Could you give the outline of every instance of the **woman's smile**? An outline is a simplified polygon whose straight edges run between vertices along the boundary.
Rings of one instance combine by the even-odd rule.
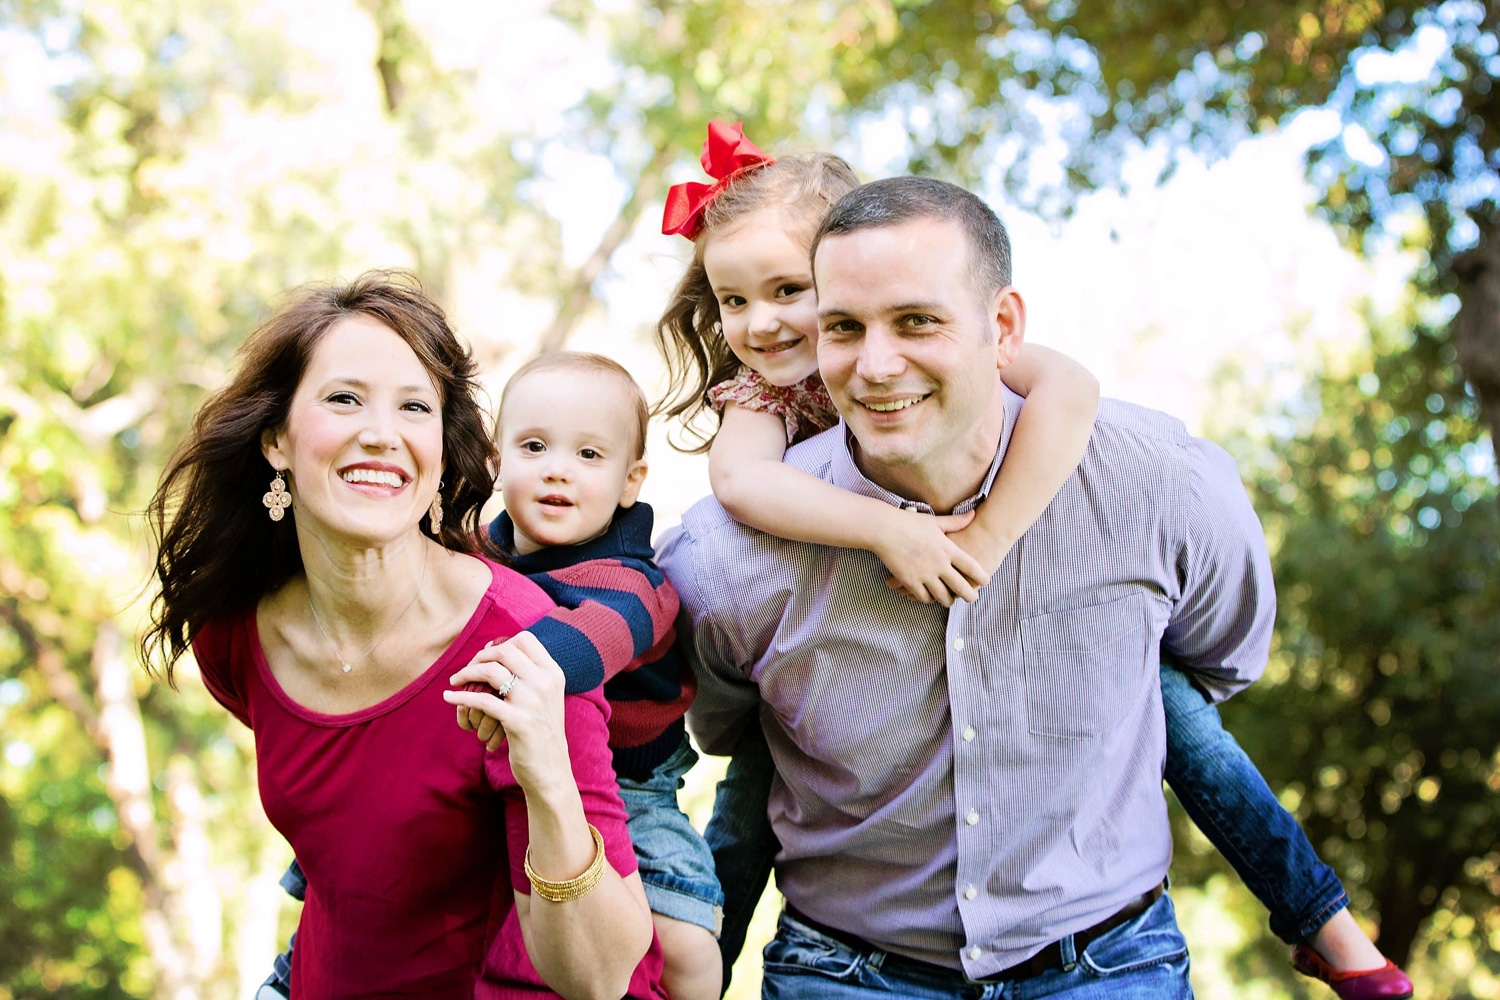
[[[412,348],[390,328],[367,316],[356,316],[336,322],[319,342],[295,394],[284,426],[273,434],[265,454],[275,467],[290,469],[298,528],[343,535],[354,547],[380,546],[407,532],[416,531],[438,487],[443,461],[441,401],[436,387]]]

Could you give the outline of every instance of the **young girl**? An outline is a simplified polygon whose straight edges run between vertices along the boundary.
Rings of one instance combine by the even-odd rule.
[[[687,423],[709,406],[722,413],[719,431],[697,450],[710,447],[710,480],[716,498],[737,521],[785,538],[874,552],[892,574],[892,583],[922,603],[973,600],[1015,542],[1046,507],[1080,460],[1091,433],[1099,384],[1084,368],[1062,355],[1030,344],[999,375],[1008,387],[1027,398],[992,496],[974,516],[940,517],[909,512],[875,499],[850,494],[781,463],[787,445],[836,424],[837,416],[816,369],[817,318],[808,247],[824,211],[858,183],[848,165],[834,155],[810,154],[771,162],[735,128],[713,121],[703,159],[705,170],[726,178],[717,185],[680,185],[669,194],[664,231],[696,238],[694,258],[658,328],[671,379],[669,398],[657,409]]]
[[[736,520],[780,537],[873,551],[893,575],[888,584],[921,601],[971,600],[1072,472],[1087,446],[1097,401],[1097,384],[1082,368],[1060,355],[1030,345],[1000,376],[1009,388],[1027,397],[998,477],[972,520],[910,513],[876,500],[847,493],[780,462],[787,445],[838,422],[816,369],[817,320],[808,246],[826,210],[859,183],[845,162],[826,153],[771,159],[746,140],[740,127],[712,121],[701,162],[716,184],[678,184],[668,195],[663,231],[694,239],[694,257],[657,329],[672,381],[659,411],[689,424],[707,408],[721,412],[720,427],[695,451],[710,449],[710,477],[715,496]],[[1343,1000],[1411,996],[1410,980],[1376,949],[1349,914],[1344,890],[1221,722],[1211,700],[1182,672],[1163,665],[1162,686],[1168,738],[1166,776],[1185,809],[1272,913],[1272,930],[1294,947],[1293,966],[1330,984]],[[776,847],[764,810],[773,768],[758,727],[751,727],[732,758],[707,833],[727,902],[721,943],[726,983]]]

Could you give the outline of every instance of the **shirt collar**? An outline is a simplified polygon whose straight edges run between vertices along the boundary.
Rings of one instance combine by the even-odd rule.
[[[653,558],[651,535],[654,520],[652,508],[647,503],[639,502],[628,508],[617,508],[610,525],[602,535],[589,541],[575,545],[546,546],[525,555],[517,554],[514,544],[514,522],[505,510],[490,524],[489,531],[491,540],[511,558],[510,567],[526,574],[551,571],[592,559],[631,557],[648,561]]]
[[[893,493],[868,479],[857,466],[852,453],[851,433],[842,418],[837,426],[838,437],[832,458],[831,473],[833,484],[851,492],[881,500],[893,506],[930,514],[935,512],[929,504]],[[954,506],[952,513],[957,514],[968,512],[976,507],[988,496],[1005,456],[1012,431],[1024,399],[1002,384],[1001,388],[1004,413],[1004,421],[996,453],[977,492]]]

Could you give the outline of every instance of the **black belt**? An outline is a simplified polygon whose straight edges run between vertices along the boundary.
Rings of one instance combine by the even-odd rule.
[[[828,926],[808,917],[789,902],[785,908],[787,914],[798,922],[867,956],[885,952],[879,969],[899,975],[903,971],[923,978],[963,984],[1022,981],[1063,966],[1061,941],[1054,941],[1026,960],[978,980],[971,980],[962,971],[887,951],[853,934]],[[1091,942],[1142,913],[1163,896],[1164,886],[1157,885],[1096,924],[1073,934],[1075,955],[1081,955]]]

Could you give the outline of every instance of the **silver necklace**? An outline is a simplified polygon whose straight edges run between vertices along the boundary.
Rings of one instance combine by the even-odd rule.
[[[424,554],[422,570],[419,576],[418,585],[410,602],[368,649],[359,656],[351,660],[346,660],[342,655],[337,645],[323,626],[311,598],[311,589],[309,585],[307,595],[307,604],[318,629],[333,650],[342,667],[342,671],[347,674],[351,672],[355,664],[362,662],[374,652],[416,602],[424,582],[428,550],[424,544]]]

